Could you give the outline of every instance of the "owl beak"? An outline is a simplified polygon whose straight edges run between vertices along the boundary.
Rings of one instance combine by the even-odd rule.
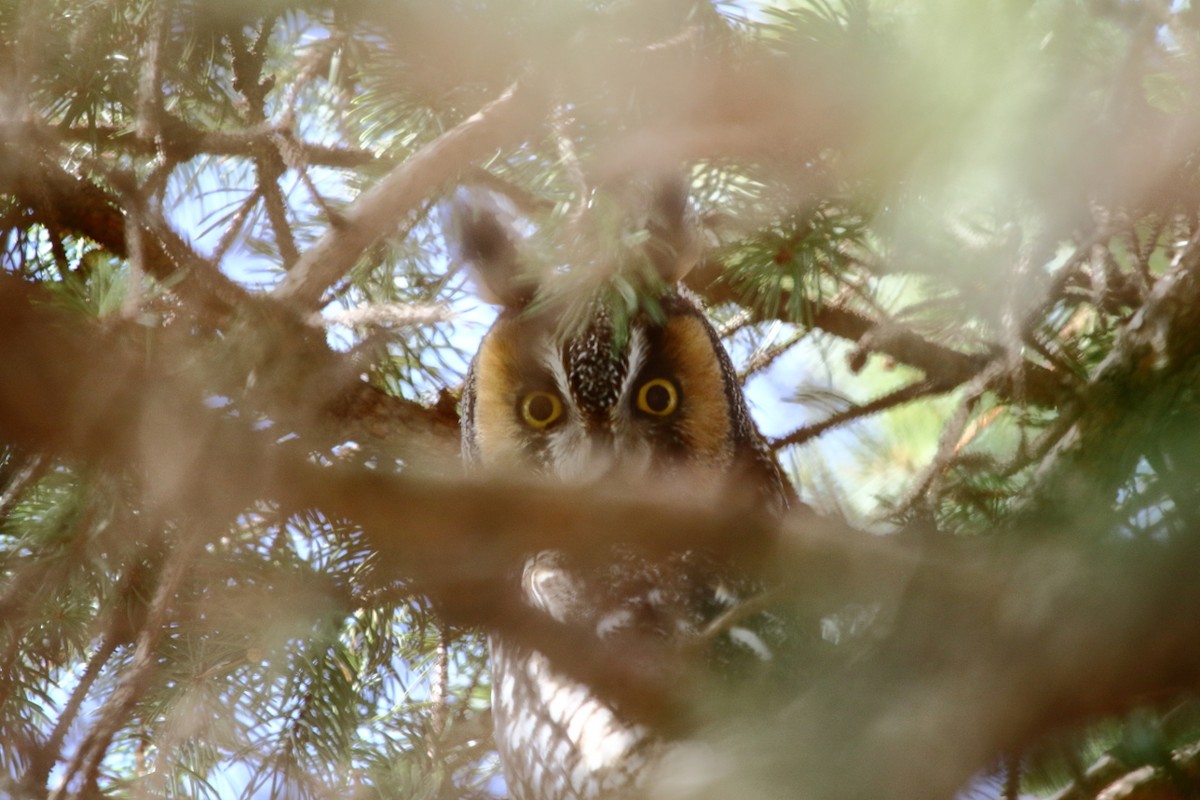
[[[614,432],[608,422],[588,429],[589,459],[593,465],[594,474],[597,479],[604,480],[610,479],[619,468],[616,452]]]
[[[591,451],[594,456],[610,456],[613,452],[615,439],[611,422],[605,421],[588,427],[588,440],[591,446]]]
[[[572,457],[560,463],[560,476],[585,483],[608,480],[618,471],[614,433],[608,423],[593,423],[584,425],[584,436],[578,440]]]
[[[649,450],[639,447],[629,447],[628,440],[622,437],[618,428],[614,423],[607,421],[598,425],[589,427],[587,440],[591,467],[590,473],[594,479],[612,483],[634,486],[640,485],[647,475]]]

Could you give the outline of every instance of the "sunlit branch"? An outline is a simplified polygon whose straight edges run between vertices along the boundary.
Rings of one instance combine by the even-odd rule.
[[[368,247],[395,229],[397,222],[468,165],[523,132],[539,104],[533,96],[535,92],[526,84],[514,84],[495,100],[417,152],[356,199],[331,229],[314,245],[307,250],[274,292],[276,298],[310,311],[320,306],[326,290],[351,269]]]

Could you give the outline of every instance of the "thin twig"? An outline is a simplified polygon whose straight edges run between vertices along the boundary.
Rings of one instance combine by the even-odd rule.
[[[576,195],[575,207],[568,216],[572,224],[578,224],[587,210],[590,196],[589,185],[573,140],[569,132],[570,118],[564,105],[558,104],[551,113],[550,121],[560,161],[570,182],[574,187]]]
[[[145,249],[143,243],[142,209],[140,203],[133,203],[128,205],[125,211],[125,238],[128,250],[127,260],[128,268],[127,290],[122,303],[122,315],[129,320],[135,318],[141,309],[143,285],[146,273],[145,264]]]
[[[1042,340],[1037,331],[1029,331],[1025,334],[1025,343],[1050,364],[1062,378],[1072,386],[1077,387],[1082,385],[1084,381],[1068,361],[1065,354],[1055,352],[1050,348],[1049,343]]]
[[[235,79],[234,84],[245,100],[245,116],[249,125],[263,125],[266,120],[266,99],[274,85],[274,78],[262,76],[267,47],[276,18],[275,14],[269,14],[264,20],[252,47],[248,46],[241,31],[231,35],[229,40]],[[287,214],[287,201],[278,182],[288,167],[276,143],[272,141],[272,146],[255,155],[256,188],[263,201],[269,223],[273,232],[283,268],[288,269],[299,259],[299,253]]]
[[[137,636],[132,661],[123,674],[120,682],[98,714],[98,719],[64,771],[60,785],[51,795],[51,800],[64,800],[76,778],[82,777],[84,789],[97,789],[100,769],[114,737],[138,701],[149,688],[153,671],[157,664],[154,651],[166,630],[171,607],[179,586],[191,565],[193,552],[200,543],[200,537],[184,534],[175,545],[164,565],[144,622]]]
[[[755,320],[755,315],[749,310],[744,308],[739,310],[727,321],[717,326],[718,337],[723,340],[728,338],[748,327],[755,324],[760,320]]]
[[[243,229],[247,220],[261,197],[260,187],[256,185],[249,195],[242,203],[230,221],[228,226],[222,235],[212,254],[212,260],[216,263],[220,263]]]
[[[918,475],[908,490],[898,499],[893,510],[889,510],[888,515],[907,512],[928,495],[935,492],[940,479],[958,452],[961,439],[976,403],[993,382],[1007,371],[1007,359],[997,358],[963,387],[963,396],[951,418],[946,422],[939,437],[937,451],[929,463]]]
[[[889,393],[865,404],[857,405],[833,415],[817,423],[804,426],[788,434],[770,441],[769,446],[775,450],[804,443],[820,435],[833,428],[930,395],[946,392],[946,387],[934,381],[920,380]]]
[[[1057,270],[1042,302],[1026,313],[1022,325],[1023,330],[1028,331],[1034,330],[1059,301],[1079,268],[1091,257],[1093,247],[1106,243],[1118,232],[1107,228],[1096,229],[1090,236],[1077,244],[1075,251]]]
[[[1139,242],[1135,231],[1131,233],[1137,254],[1137,273],[1143,299],[1153,286],[1155,278],[1151,270],[1150,261],[1167,226],[1167,216],[1159,215],[1153,224],[1144,243]]]
[[[431,713],[430,723],[432,734],[430,746],[436,748],[445,731],[450,694],[449,679],[449,637],[444,628],[440,628],[436,645],[430,691]]]
[[[744,382],[757,373],[767,369],[796,345],[809,335],[809,331],[801,329],[794,332],[784,340],[763,348],[757,349],[751,355],[738,375],[739,382]]]
[[[310,45],[308,51],[300,60],[300,68],[288,87],[281,105],[281,127],[290,130],[294,128],[300,96],[303,90],[320,76],[322,67],[327,66],[329,59],[337,50],[345,45],[348,36],[342,31],[333,31],[330,36],[319,42]]]
[[[1004,758],[1003,770],[1004,774],[1004,781],[1002,791],[1002,800],[1020,800],[1020,791],[1022,770],[1020,758],[1017,754],[1009,753]]]
[[[1002,345],[1008,373],[1012,378],[1017,396],[1025,395],[1025,388],[1022,383],[1024,372],[1021,367],[1024,362],[1022,343],[1034,326],[1029,314],[1022,316],[1019,307],[1022,302],[1022,292],[1034,276],[1035,265],[1040,267],[1043,257],[1048,255],[1043,233],[1039,231],[1017,245],[1015,263],[1013,264],[1001,318],[1002,330]]]
[[[326,326],[331,325],[382,327],[394,329],[403,329],[431,325],[448,321],[454,317],[449,307],[441,304],[412,304],[382,303],[355,307],[338,311],[327,311],[310,316],[312,323]]]
[[[49,465],[49,458],[43,454],[35,454],[22,459],[20,464],[11,473],[8,481],[0,493],[0,520],[7,517],[28,488],[44,475]]]
[[[41,795],[46,794],[46,783],[53,768],[61,759],[62,746],[68,732],[77,718],[84,701],[106,665],[120,645],[111,627],[88,660],[84,671],[60,714],[50,735],[34,757],[22,784]]]
[[[161,136],[161,122],[163,115],[162,71],[166,50],[166,41],[170,34],[172,13],[174,9],[174,0],[160,0],[150,6],[149,35],[145,44],[137,91],[137,136],[145,141],[158,143]]]
[[[281,132],[274,137],[276,145],[285,165],[289,168],[295,170],[309,194],[311,200],[320,210],[329,224],[335,226],[341,224],[342,215],[329,204],[313,180],[309,171],[309,166],[302,148],[297,146],[294,137]]]
[[[260,163],[258,170],[258,186],[262,195],[268,219],[271,225],[284,269],[289,269],[299,258],[299,253],[287,214],[287,204],[278,181],[280,171],[269,165],[264,165]]]
[[[829,303],[819,304],[802,297],[799,302],[803,317],[809,325],[835,336],[858,343],[861,355],[878,352],[923,371],[927,377],[949,387],[968,381],[992,359],[988,354],[968,354],[935,342],[902,325],[880,322],[850,308]],[[1065,389],[1059,376],[1038,364],[1025,362],[1010,382],[996,385],[996,391],[1010,397],[1016,396],[1019,386],[1024,401],[1055,408],[1061,404]],[[724,273],[719,262],[706,262],[695,269],[687,276],[687,284],[713,303],[729,302],[745,306],[750,305],[734,286],[721,279]],[[780,309],[787,308],[794,302],[789,292],[780,299]],[[782,313],[779,318],[792,321]]]

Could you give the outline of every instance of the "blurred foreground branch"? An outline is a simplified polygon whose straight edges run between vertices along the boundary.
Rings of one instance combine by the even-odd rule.
[[[847,670],[828,675],[787,703],[765,742],[755,737],[721,743],[733,765],[708,777],[719,785],[768,789],[786,785],[804,797],[947,797],[1000,751],[1015,750],[1054,729],[1196,687],[1200,666],[1200,552],[1192,542],[1120,542],[1082,546],[1072,537],[1054,537],[1018,548],[1005,545],[1014,539],[967,543],[916,544],[910,536],[879,539],[812,516],[785,520],[782,527],[738,509],[663,503],[647,497],[615,496],[606,490],[514,484],[494,479],[458,481],[316,465],[301,450],[205,406],[195,388],[147,369],[134,348],[51,309],[41,291],[13,279],[0,280],[0,370],[10,377],[0,388],[0,436],[29,450],[120,469],[136,474],[148,512],[183,520],[203,538],[215,537],[249,506],[266,499],[294,511],[312,507],[359,524],[378,554],[378,575],[429,595],[449,622],[490,627],[532,644],[644,721],[672,731],[690,725],[687,667],[645,674],[636,665],[673,658],[658,642],[630,642],[642,654],[606,652],[587,633],[540,619],[511,596],[506,570],[532,549],[572,542],[573,553],[601,557],[616,540],[647,548],[729,548],[729,531],[738,530],[736,552],[823,614],[886,585],[894,588],[874,652]]]

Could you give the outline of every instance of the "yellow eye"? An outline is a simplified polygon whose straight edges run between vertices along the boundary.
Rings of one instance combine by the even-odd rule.
[[[637,408],[641,411],[656,416],[666,416],[675,412],[678,406],[678,391],[676,387],[671,381],[661,378],[656,378],[644,383],[638,391],[637,400]]]
[[[519,406],[522,419],[526,424],[535,429],[544,429],[554,423],[562,416],[563,408],[560,398],[555,394],[543,391],[535,391],[527,394],[522,398]]]

